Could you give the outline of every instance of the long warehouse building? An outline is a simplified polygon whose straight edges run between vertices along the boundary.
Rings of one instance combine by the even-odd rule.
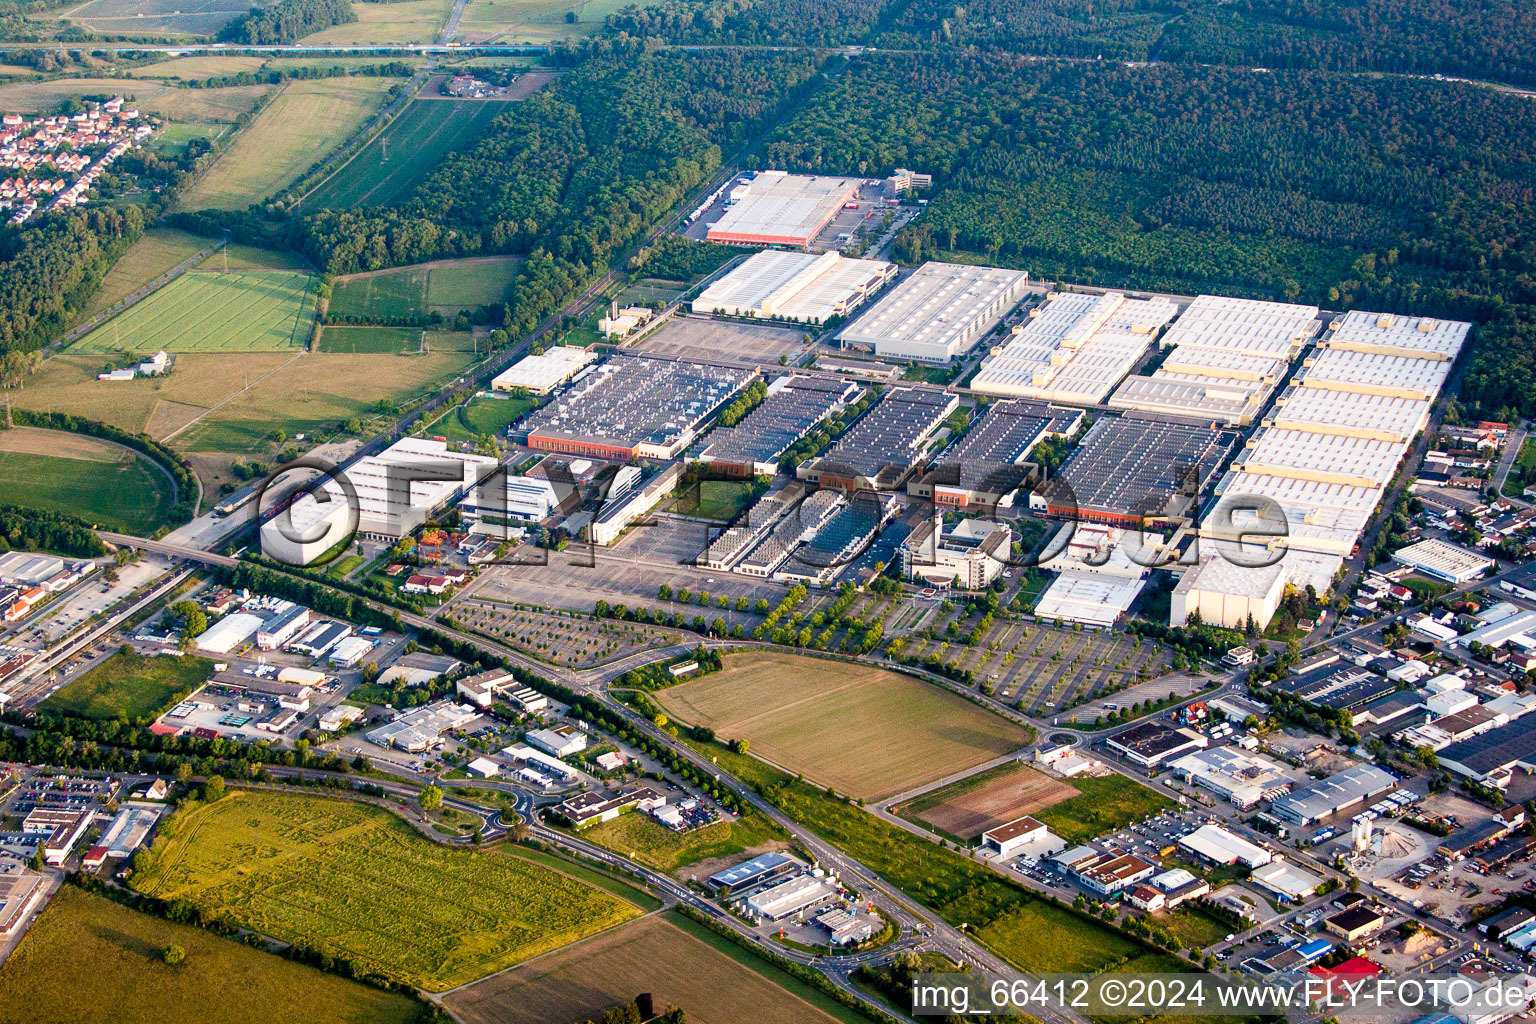
[[[1306,342],[1317,333],[1318,307],[1203,295],[1190,304],[1164,336],[1161,344],[1169,350],[1160,367],[1149,376],[1130,376],[1109,401],[1110,407],[1219,419],[1231,425],[1248,425],[1256,418]]]
[[[1295,378],[1216,489],[1220,497],[1201,522],[1201,540],[1218,549],[1241,540],[1242,558],[1228,550],[1188,571],[1178,586],[1170,610],[1170,624],[1182,625],[1188,612],[1198,609],[1206,623],[1242,629],[1250,615],[1258,629],[1266,627],[1276,608],[1273,566],[1284,567],[1278,584],[1328,594],[1345,558],[1359,541],[1415,434],[1427,424],[1429,411],[1468,332],[1469,324],[1354,311],[1335,320]],[[1267,555],[1258,566],[1250,556],[1267,550]]]
[[[755,370],[621,354],[607,360],[521,422],[528,448],[621,461],[636,457],[674,458],[693,440],[712,415],[758,375]]]
[[[704,290],[692,304],[693,312],[820,324],[836,316],[846,316],[897,274],[895,265],[885,261],[846,258],[835,252],[817,254],[780,250],[763,250],[752,256]]]
[[[1029,275],[1021,271],[928,261],[840,333],[841,346],[870,348],[878,357],[929,364],[945,364],[968,351],[1027,295]]]
[[[773,381],[762,403],[734,426],[718,429],[708,439],[708,444],[698,456],[698,461],[711,467],[714,472],[730,476],[745,477],[776,472],[779,458],[825,418],[856,399],[863,391],[858,385],[840,379],[795,375]]]
[[[1166,299],[1132,299],[1117,291],[1098,295],[1071,293],[1054,294],[1030,312],[1029,319],[1015,328],[1009,339],[991,351],[970,384],[980,393],[1027,398],[1072,405],[1095,405],[1103,402],[1116,385],[1134,368],[1150,346],[1157,332],[1174,317],[1177,307]]]
[[[721,218],[707,229],[707,240],[733,244],[808,247],[845,204],[856,195],[860,179],[838,177],[797,175],[775,170],[757,172],[750,182],[732,188],[730,205]]]

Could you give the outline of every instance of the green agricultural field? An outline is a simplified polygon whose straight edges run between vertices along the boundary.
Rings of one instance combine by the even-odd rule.
[[[52,899],[0,972],[0,1018],[8,1024],[165,1024],[287,1024],[300,1020],[317,1024],[412,1024],[423,1016],[423,1006],[406,995],[382,991],[281,958],[191,925],[174,924],[66,884]],[[165,964],[161,952],[170,945],[180,946],[187,955],[179,965]]]
[[[387,44],[428,43],[436,41],[452,7],[451,0],[393,0],[393,2],[365,2],[354,5],[355,22],[330,26],[304,38],[300,41],[306,45],[329,44]]]
[[[340,321],[350,318],[370,318],[376,321],[407,323],[418,323],[427,313],[428,270],[420,267],[406,267],[344,278],[334,282],[327,315]]]
[[[231,126],[219,123],[205,124],[190,123],[184,124],[174,123],[165,126],[154,139],[152,147],[156,153],[163,156],[179,154],[194,139],[214,143],[229,131]]]
[[[46,710],[93,719],[139,721],[157,717],[210,678],[213,672],[213,662],[199,657],[148,656],[118,652],[48,698],[42,706]]]
[[[289,82],[177,200],[184,209],[243,209],[286,188],[315,163],[351,137],[382,105],[388,92],[399,80],[385,77],[343,77]],[[359,4],[363,7],[402,8],[412,4]]]
[[[454,440],[472,440],[483,435],[497,435],[538,405],[538,400],[530,396],[509,398],[476,397],[446,415],[431,427],[430,433]]]
[[[20,505],[75,515],[106,527],[138,535],[150,535],[164,523],[172,503],[173,482],[158,466],[124,448],[81,435],[29,428],[16,428],[0,436],[0,503]]]
[[[339,353],[368,354],[395,354],[420,351],[421,345],[421,330],[414,328],[386,327],[340,327],[328,326],[322,329],[317,346],[317,351]]]
[[[1070,783],[1080,794],[1038,812],[1034,816],[1069,843],[1081,843],[1172,807],[1174,802],[1157,792],[1117,773],[1101,777],[1081,775],[1073,777]]]
[[[63,21],[75,23],[93,32],[213,36],[231,20],[249,11],[252,5],[241,0],[89,0],[84,3],[73,5],[55,15]]]
[[[347,801],[239,790],[218,803],[199,807],[163,826],[147,867],[132,878],[136,889],[164,899],[188,901],[211,914],[275,938],[323,947],[367,970],[433,991],[445,990],[563,946],[639,915],[638,906],[553,865],[562,863],[505,846],[486,850],[449,850],[421,838],[410,825],[380,808]]]
[[[232,271],[228,273],[193,271],[180,277],[72,344],[70,353],[152,353],[161,348],[169,352],[253,352],[300,348],[308,337],[314,304],[308,273],[288,271]]]
[[[590,35],[600,29],[606,17],[624,7],[629,0],[469,0],[455,37],[470,42],[498,41],[542,43]],[[568,12],[576,15],[575,21],[567,20]]]
[[[444,313],[483,306],[504,301],[515,279],[520,259],[513,257],[490,257],[452,261],[434,264],[429,269],[427,292],[427,304],[435,310]]]
[[[877,667],[777,652],[725,655],[723,670],[659,691],[654,698],[673,717],[693,725],[707,726],[726,739],[745,738],[762,757],[851,796],[863,799],[890,796],[1018,750],[1033,740],[1032,730],[996,715],[939,686]]]
[[[768,843],[787,841],[788,837],[767,819],[755,814],[749,814],[734,822],[721,822],[685,833],[679,833],[658,823],[646,813],[626,813],[613,820],[588,827],[580,832],[581,838],[605,847],[659,871],[671,871],[703,860],[736,855]]]
[[[393,205],[406,197],[447,153],[468,148],[506,107],[502,102],[429,100],[416,100],[349,162],[307,196],[302,204],[305,209],[346,208]]]

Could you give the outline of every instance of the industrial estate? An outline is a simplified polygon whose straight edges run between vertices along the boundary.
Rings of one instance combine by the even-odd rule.
[[[1348,1021],[1340,996],[1367,982],[1456,978],[1474,996],[1378,1007],[1382,1024],[1506,1024],[1536,1015],[1536,451],[1528,197],[1536,186],[1535,30],[1517,14],[1441,46],[1451,13],[1351,0],[1338,23],[1195,0],[1174,12],[1011,0],[986,11],[920,1],[588,5],[284,0],[256,5],[25,4],[1,20],[0,387],[0,1024],[319,1021],[418,1024],[858,1024],[1023,1014],[1041,1024],[1120,1019],[1057,996],[984,1010],[931,1000],[1046,976],[1161,976],[1307,994],[1273,1011],[1220,1014],[1227,1023]],[[1132,1016],[1175,1024],[1194,1015],[1157,1003]]]

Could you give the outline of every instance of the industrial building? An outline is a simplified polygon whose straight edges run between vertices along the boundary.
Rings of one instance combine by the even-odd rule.
[[[1368,802],[1396,787],[1398,779],[1387,771],[1371,765],[1360,764],[1302,787],[1272,802],[1270,811],[1283,819],[1298,825],[1310,825]]]
[[[1045,549],[1057,553],[1042,561],[1038,568],[1056,572],[1057,576],[1036,602],[1035,617],[1043,621],[1071,622],[1097,628],[1108,628],[1130,609],[1143,589],[1147,567],[1131,557],[1131,544],[1120,529],[1099,524],[1068,522]],[[1158,558],[1154,555],[1143,560],[1154,563]]]
[[[1348,942],[1352,942],[1370,935],[1384,927],[1388,918],[1384,914],[1364,901],[1326,919],[1324,923],[1326,929]]]
[[[817,874],[803,874],[778,883],[748,896],[744,902],[749,913],[766,921],[773,922],[791,917],[836,898],[838,890],[829,880]]]
[[[613,463],[586,458],[546,454],[521,474],[513,474],[511,465],[503,465],[481,480],[459,504],[461,513],[474,518],[487,518],[492,522],[515,520],[538,522],[556,513],[569,514],[577,510],[586,498],[595,498],[607,488],[621,487],[625,478],[639,478],[641,469],[631,466],[615,467]]]
[[[798,478],[826,487],[841,487],[851,490],[861,489],[892,490],[902,485],[911,474],[923,451],[926,439],[958,405],[958,396],[940,391],[912,388],[898,388],[891,391],[876,405],[865,413],[824,455],[797,468]]]
[[[264,616],[243,612],[237,612],[220,619],[195,639],[199,650],[219,654],[229,653],[250,640],[265,621]]]
[[[901,510],[893,495],[859,491],[849,496],[822,527],[813,531],[773,574],[775,580],[823,584],[831,582],[843,568],[849,565],[867,548],[881,528]]]
[[[695,313],[821,324],[834,317],[846,316],[897,275],[895,265],[885,261],[847,258],[834,251],[818,254],[763,249],[708,286],[691,304]]]
[[[1266,419],[1263,426],[1215,489],[1220,498],[1201,523],[1200,536],[1219,545],[1236,542],[1246,555],[1267,550],[1284,568],[1282,585],[1327,595],[1344,560],[1356,546],[1414,435],[1426,425],[1430,404],[1444,382],[1469,325],[1431,321],[1400,322],[1390,315],[1351,313],[1335,322]],[[1266,597],[1274,584],[1269,558],[1231,558],[1261,567],[1246,571],[1211,570],[1185,579],[1214,605],[1224,606],[1229,592],[1235,606],[1251,605],[1272,615]],[[1433,547],[1424,550],[1430,561],[1453,574],[1469,567]],[[1177,600],[1169,621],[1183,622]],[[1254,613],[1255,624],[1263,629],[1269,618]]]
[[[746,555],[738,557],[719,553],[722,558],[737,557],[732,571],[751,576],[770,578],[798,547],[826,525],[846,502],[841,494],[832,490],[818,490],[791,508],[786,507],[765,535],[753,530],[752,536],[763,536]],[[729,531],[716,544],[724,544],[731,539]],[[706,554],[712,559],[716,557],[714,544]]]
[[[674,460],[658,467],[623,467],[614,478],[600,508],[583,529],[587,540],[599,546],[613,545],[629,526],[646,515],[675,490],[683,473],[684,465],[681,460]]]
[[[540,354],[526,356],[492,380],[492,390],[498,392],[525,392],[540,396],[547,395],[597,358],[599,354],[575,346],[555,345]]]
[[[498,466],[497,459],[450,448],[446,441],[406,436],[376,455],[368,456],[346,467],[344,475],[356,499],[355,504],[338,482],[330,477],[318,477],[281,510],[261,524],[260,534],[263,552],[291,565],[306,565],[354,534],[369,540],[394,541],[413,532],[438,511],[461,496]]]
[[[432,747],[444,732],[461,728],[479,716],[479,710],[471,706],[443,700],[400,715],[393,721],[369,731],[366,735],[369,741],[382,747],[394,747],[409,753],[420,753]]]
[[[894,289],[839,335],[842,346],[868,348],[881,358],[930,364],[945,364],[971,350],[1027,294],[1029,274],[1022,271],[957,264],[927,262],[898,284]]]
[[[1501,786],[1507,782],[1515,768],[1522,768],[1528,772],[1536,771],[1536,715],[1526,715],[1501,726],[1452,744],[1437,752],[1441,766],[1478,782]]]
[[[1416,400],[1432,400],[1443,385],[1452,365],[1449,361],[1337,348],[1326,348],[1305,360],[1305,368],[1300,379],[1306,386],[1333,390]]]
[[[1282,765],[1264,755],[1229,746],[1207,749],[1184,755],[1170,763],[1169,768],[1186,781],[1214,793],[1242,809],[1249,809],[1264,800],[1271,800],[1289,791],[1293,781]]]
[[[1239,863],[1249,868],[1256,868],[1270,863],[1274,856],[1267,850],[1221,827],[1207,824],[1179,839],[1178,845],[1206,861],[1221,866],[1228,866]]]
[[[422,651],[415,651],[401,656],[380,675],[379,682],[385,685],[400,683],[408,687],[419,686],[440,677],[451,676],[464,667],[463,663],[451,657]]]
[[[1084,887],[1102,895],[1109,895],[1131,887],[1156,873],[1158,869],[1156,865],[1134,855],[1098,851],[1086,846],[1078,846],[1051,857],[1052,862],[1072,876]]]
[[[546,405],[527,416],[521,425],[529,448],[621,461],[636,457],[673,458],[688,445],[711,416],[757,375],[753,370],[620,354],[598,365]]]
[[[1145,518],[1174,517],[1185,512],[1237,442],[1237,434],[1205,424],[1165,419],[1141,413],[1131,413],[1121,416],[1105,416],[1094,423],[1056,477],[1030,494],[1030,510],[1077,521],[1140,528]]]
[[[310,622],[310,610],[306,607],[288,604],[270,615],[256,631],[256,646],[263,650],[273,650],[283,646],[298,635]]]
[[[788,854],[769,852],[754,857],[710,875],[705,882],[706,888],[713,892],[742,892],[782,877],[802,871],[806,865]]]
[[[1372,702],[1395,691],[1398,684],[1397,680],[1360,666],[1348,666],[1339,669],[1303,672],[1271,684],[1274,688],[1287,693],[1318,708],[1335,713],[1344,711],[1364,713],[1363,709]]]
[[[8,858],[0,858],[0,940],[8,940],[18,935],[33,913],[40,908],[47,893],[46,877],[27,868],[20,861]]]
[[[1279,560],[1264,566],[1241,564],[1218,555],[1204,558],[1199,564],[1186,570],[1174,588],[1170,606],[1170,625],[1183,625],[1196,613],[1205,624],[1243,629],[1250,621],[1261,630],[1272,619],[1283,597],[1287,578],[1286,566]]]
[[[1324,881],[1322,877],[1311,873],[1280,857],[1277,857],[1268,864],[1253,870],[1249,875],[1249,880],[1287,901],[1300,901],[1313,894]]]
[[[1009,563],[1012,535],[1009,526],[1003,522],[967,518],[946,531],[942,517],[936,516],[919,525],[903,540],[899,550],[902,575],[932,583],[968,590],[981,590],[998,578]]]
[[[1035,308],[1004,344],[994,348],[970,383],[973,390],[988,394],[1032,398],[1072,405],[1099,405],[1145,354],[1159,329],[1173,318],[1177,307],[1165,299],[1131,299],[1118,291],[1097,295],[1074,293],[1053,294]]]
[[[567,725],[554,728],[543,728],[531,730],[524,735],[524,742],[556,758],[563,758],[582,751],[588,746],[589,740],[587,734],[575,727]]]
[[[120,809],[101,837],[99,843],[106,848],[107,857],[127,858],[140,848],[159,818],[160,810],[156,808],[130,806]]]
[[[1217,419],[1234,426],[1252,423],[1304,344],[1317,332],[1317,307],[1201,295],[1182,312],[1161,341],[1169,351],[1159,368],[1149,376],[1130,377],[1109,401],[1110,407]]]
[[[1152,768],[1188,752],[1209,747],[1209,737],[1193,730],[1176,726],[1167,721],[1155,720],[1142,723],[1110,736],[1105,741],[1107,746],[1143,768]]]
[[[1332,349],[1454,361],[1470,330],[1470,325],[1463,322],[1408,317],[1361,311],[1350,311],[1330,324],[1326,341],[1327,346]]]
[[[1274,406],[1262,421],[1265,425],[1290,430],[1303,430],[1321,434],[1333,434],[1400,443],[1406,443],[1427,426],[1431,405],[1427,400],[1339,391],[1319,387],[1296,386],[1288,388],[1277,397]]]
[[[734,244],[780,246],[806,249],[847,202],[857,194],[861,179],[790,174],[777,170],[765,170],[757,173],[751,180],[731,187],[726,212],[708,229],[706,237],[710,241]]]
[[[1478,578],[1497,566],[1494,559],[1453,544],[1435,539],[1426,539],[1394,551],[1394,560],[1435,579],[1454,584],[1460,584]]]
[[[863,393],[859,385],[838,379],[798,375],[773,380],[763,401],[734,426],[719,428],[708,439],[708,444],[697,457],[698,462],[708,465],[713,473],[745,478],[776,473],[780,457],[825,418],[858,398]]]
[[[1026,816],[1013,820],[982,833],[982,843],[984,848],[991,851],[1001,858],[1008,858],[1024,847],[1045,837],[1049,834],[1047,826],[1032,817]]]
[[[1233,460],[1233,471],[1370,488],[1384,488],[1395,472],[1405,451],[1401,443],[1338,435],[1266,427],[1258,430]]]
[[[797,482],[792,482],[782,488],[765,494],[727,529],[713,538],[696,559],[696,564],[703,568],[719,570],[731,570],[741,558],[763,539],[805,495],[805,486]],[[836,495],[831,492],[822,492],[835,499]]]
[[[1083,411],[1030,401],[1006,401],[993,403],[960,439],[944,450],[922,477],[909,482],[907,490],[912,496],[931,500],[935,505],[962,508],[975,504],[1011,507],[1016,489],[1026,482],[1027,471],[1024,465],[1035,445],[1048,438],[1069,437],[1076,433],[1084,416]]]

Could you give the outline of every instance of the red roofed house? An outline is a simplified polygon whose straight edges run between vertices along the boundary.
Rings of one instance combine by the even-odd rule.
[[[1381,973],[1382,968],[1367,958],[1355,956],[1331,968],[1313,967],[1309,971],[1313,976],[1330,979],[1330,991],[1342,994],[1344,984],[1357,982],[1365,978],[1376,976]]]
[[[97,845],[89,848],[82,861],[83,867],[89,870],[97,869],[104,863],[108,853],[108,847],[101,845]]]

